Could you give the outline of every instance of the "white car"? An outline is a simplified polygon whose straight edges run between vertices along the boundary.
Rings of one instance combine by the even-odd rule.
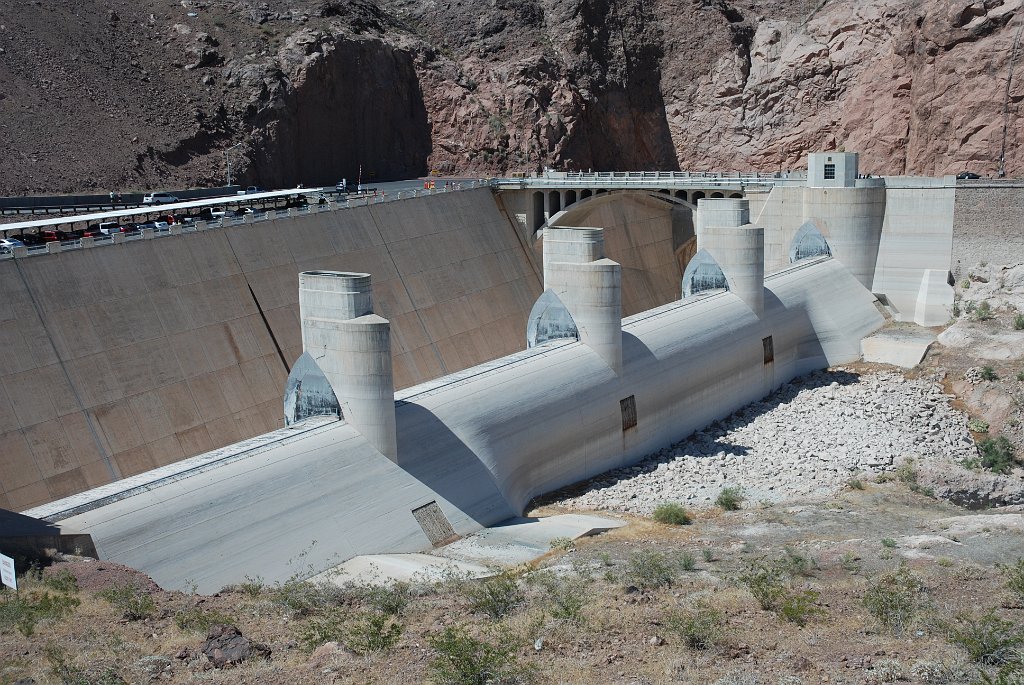
[[[24,247],[24,243],[20,240],[13,238],[0,238],[0,254],[7,254],[17,247]]]
[[[143,204],[155,204],[155,205],[179,202],[179,198],[168,193],[150,193],[152,194],[145,195],[143,199]]]

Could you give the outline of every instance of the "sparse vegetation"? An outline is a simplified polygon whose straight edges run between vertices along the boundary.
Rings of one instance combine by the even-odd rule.
[[[512,573],[504,573],[481,582],[470,582],[466,584],[465,593],[473,610],[483,613],[493,620],[498,620],[511,613],[522,604],[524,597],[516,578]]]
[[[714,647],[722,637],[723,632],[724,616],[722,612],[705,604],[700,604],[695,608],[688,611],[669,614],[665,621],[666,628],[691,649],[704,650]]]
[[[816,605],[821,593],[811,590],[805,590],[787,595],[778,606],[777,613],[787,621],[803,626],[814,616],[824,614],[824,609]]]
[[[429,643],[437,654],[430,666],[435,682],[439,685],[516,685],[531,682],[532,671],[518,664],[515,655],[515,645],[505,636],[495,644],[472,637],[463,627],[451,626],[430,638]]]
[[[403,631],[403,626],[396,620],[394,616],[377,612],[365,612],[355,616],[343,632],[345,645],[354,652],[364,655],[373,652],[380,652],[390,650],[398,641]]]
[[[864,490],[865,486],[862,480],[858,478],[851,478],[847,483],[848,487],[852,489],[859,490]]]
[[[896,635],[901,635],[909,626],[918,608],[920,594],[923,588],[919,579],[905,567],[901,567],[897,570],[885,573],[870,583],[861,602],[874,619],[885,629]]]
[[[1004,620],[995,615],[994,610],[990,610],[980,617],[958,616],[955,623],[946,624],[946,634],[949,641],[965,649],[972,660],[982,664],[1001,665],[1016,658],[1017,648],[1024,643],[1024,630],[1017,622]]]
[[[142,620],[151,617],[155,611],[155,602],[148,592],[133,584],[114,585],[98,593],[99,597],[110,603],[122,612],[123,618],[132,621]]]
[[[987,381],[994,381],[1000,379],[993,366],[987,365],[982,367],[980,374],[981,379]]]
[[[993,315],[991,307],[988,301],[982,301],[976,305],[973,315],[976,321],[986,321],[992,319]]]
[[[989,423],[980,419],[973,418],[968,421],[968,429],[973,432],[978,433],[987,433],[989,429]]]
[[[62,685],[125,685],[126,681],[121,677],[113,666],[101,664],[91,664],[88,669],[74,665],[70,660],[66,651],[57,645],[50,643],[44,649],[44,655],[49,666],[50,675],[54,676]]]
[[[750,564],[746,570],[739,577],[740,582],[746,585],[763,610],[775,610],[779,604],[786,597],[786,589],[783,579],[785,574],[777,565],[769,563],[763,559]]]
[[[669,502],[657,505],[653,513],[653,519],[658,522],[669,525],[687,525],[692,522],[692,518],[683,506],[677,503]]]
[[[333,607],[302,622],[296,635],[297,640],[302,649],[309,652],[328,642],[343,642],[345,638],[345,615],[339,608]]]
[[[1024,314],[1017,314],[1014,318],[1013,322],[1013,326],[1014,330],[1024,330]]]
[[[979,453],[981,466],[995,473],[1002,474],[1007,474],[1011,472],[1015,464],[1014,456],[1015,452],[1014,447],[1005,436],[1000,435],[995,438],[987,438],[978,444]]]
[[[727,511],[735,511],[740,509],[745,498],[742,488],[731,486],[722,489],[715,501],[716,505]]]
[[[696,566],[696,561],[694,555],[688,552],[684,552],[679,555],[678,561],[680,569],[687,572],[695,570]]]
[[[550,540],[550,544],[551,548],[563,551],[569,551],[575,547],[575,543],[573,539],[569,537],[557,537]]]
[[[41,620],[62,618],[72,613],[80,604],[79,598],[70,594],[31,590],[16,596],[9,592],[2,593],[4,598],[0,603],[0,635],[15,629],[27,638],[33,634],[36,626]]]
[[[579,625],[584,623],[583,610],[587,603],[587,581],[579,576],[573,577],[559,577],[552,574],[544,574],[538,579],[539,584],[543,587],[548,610],[552,618]]]
[[[634,552],[628,559],[625,570],[625,577],[628,582],[642,590],[649,590],[672,585],[678,576],[676,566],[666,554],[655,551],[645,550]]]
[[[893,549],[897,547],[897,544],[895,540],[891,538],[883,538],[881,541],[882,546],[886,548]]]
[[[193,631],[199,633],[206,633],[211,626],[222,624],[229,625],[235,623],[234,618],[214,609],[206,609],[197,606],[178,611],[174,616],[175,624],[182,630]]]
[[[1015,594],[1022,600],[1024,600],[1024,557],[1017,559],[1016,564],[1008,565],[1000,565],[998,569],[1007,577],[1006,585],[1009,590]]]

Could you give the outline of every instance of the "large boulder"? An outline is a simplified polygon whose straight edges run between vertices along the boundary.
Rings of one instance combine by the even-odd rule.
[[[207,656],[215,668],[237,665],[248,659],[257,658],[269,659],[272,651],[268,646],[254,642],[243,636],[237,626],[227,625],[214,625],[209,630],[206,641],[200,646],[200,651]]]

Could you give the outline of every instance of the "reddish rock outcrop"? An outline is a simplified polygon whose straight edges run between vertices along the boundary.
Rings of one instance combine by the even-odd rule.
[[[296,0],[288,5],[242,0],[230,4],[165,0],[83,0],[64,12],[37,0],[0,21],[0,194],[212,185],[223,181],[228,147],[240,182],[268,185],[327,183],[363,172],[378,178],[418,175],[430,168],[453,173],[488,174],[542,167],[662,169],[776,169],[800,166],[808,150],[845,148],[862,152],[862,169],[874,173],[996,173],[1003,153],[1008,174],[1024,174],[1024,129],[1020,120],[1024,73],[1020,73],[1022,0],[867,0],[861,3],[735,0],[495,0],[485,3],[408,0]]]

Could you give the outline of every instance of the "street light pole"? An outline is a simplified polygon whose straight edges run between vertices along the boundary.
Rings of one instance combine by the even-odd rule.
[[[225,159],[226,165],[226,187],[230,187],[232,179],[231,178],[231,171],[230,152],[235,149],[241,146],[242,142],[228,148],[224,152]]]

